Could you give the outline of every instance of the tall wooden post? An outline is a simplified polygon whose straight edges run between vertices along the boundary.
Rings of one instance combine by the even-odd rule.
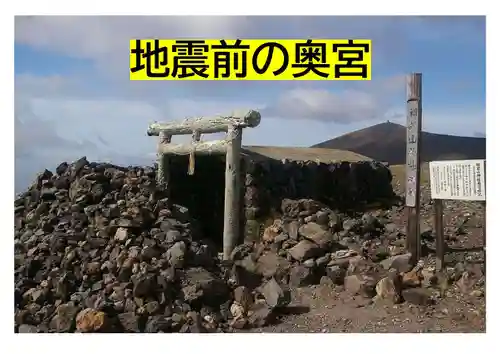
[[[239,236],[239,220],[240,212],[239,208],[240,190],[240,168],[241,156],[242,134],[242,129],[234,125],[228,126],[227,139],[231,141],[227,149],[226,158],[225,185],[225,205],[224,212],[225,216],[223,234],[223,254],[224,260],[229,260],[231,254],[238,242]]]
[[[411,263],[415,266],[420,258],[421,254],[420,225],[420,181],[421,159],[420,161],[421,145],[422,115],[422,73],[414,73],[407,76],[407,127],[406,172],[406,198],[407,220],[407,250],[412,254]]]

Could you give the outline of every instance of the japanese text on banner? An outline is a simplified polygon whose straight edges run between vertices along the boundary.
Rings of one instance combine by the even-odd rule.
[[[132,39],[130,43],[130,80],[328,80],[371,80],[371,40],[359,39],[303,39],[299,40],[243,39],[234,40],[154,39]]]

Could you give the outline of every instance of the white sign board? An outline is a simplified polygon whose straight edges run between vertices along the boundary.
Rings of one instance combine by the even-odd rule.
[[[429,163],[431,191],[431,198],[437,199],[480,201],[486,201],[485,178],[485,160],[455,160],[453,161],[434,161]]]

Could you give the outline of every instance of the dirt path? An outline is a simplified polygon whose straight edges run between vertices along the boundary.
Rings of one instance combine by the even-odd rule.
[[[294,290],[291,311],[298,314],[287,314],[275,325],[251,331],[253,332],[290,333],[357,333],[395,333],[399,332],[408,333],[443,332],[456,333],[485,332],[485,306],[484,299],[463,296],[453,289],[449,291],[448,296],[440,301],[434,306],[420,307],[405,303],[391,306],[370,303],[367,299],[346,296],[344,292],[340,293],[326,284],[311,288],[306,288]]]

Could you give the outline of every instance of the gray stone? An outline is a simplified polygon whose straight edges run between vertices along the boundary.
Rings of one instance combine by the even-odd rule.
[[[288,251],[292,258],[298,261],[302,261],[309,258],[313,258],[321,254],[321,248],[316,244],[310,241],[306,240],[302,240],[296,245],[290,249]]]
[[[273,312],[271,308],[270,308],[264,304],[255,304],[249,313],[248,322],[250,326],[255,327],[263,327],[269,324],[275,317]]]
[[[18,329],[18,333],[39,333],[39,329],[35,326],[31,325],[24,324],[20,325]]]
[[[247,287],[243,286],[239,286],[233,291],[234,297],[234,301],[238,303],[242,308],[243,313],[246,313],[251,306],[253,305],[254,301],[253,302],[253,297],[250,290]]]
[[[144,330],[145,333],[169,333],[172,329],[174,323],[173,322],[172,318],[169,318],[162,315],[156,315],[158,316],[153,316],[149,317]]]
[[[313,242],[321,248],[325,249],[329,248],[334,241],[333,234],[327,230],[325,226],[322,226],[316,223],[309,223],[300,227],[299,232],[300,235],[310,241]]]
[[[291,301],[291,293],[288,288],[277,283],[275,279],[273,277],[269,281],[264,284],[261,288],[261,292],[265,299],[267,304],[270,308],[283,307],[287,306]]]
[[[331,255],[329,254],[327,254],[323,256],[316,259],[316,265],[319,267],[323,267],[327,265],[330,261],[331,259]]]
[[[309,259],[305,260],[302,264],[306,267],[309,268],[312,268],[316,267],[316,261],[313,259]]]
[[[316,220],[317,224],[324,226],[328,226],[329,220],[330,222],[329,212],[325,211],[318,211],[316,214]]]
[[[287,240],[289,237],[286,233],[282,233],[280,234],[274,238],[274,243],[281,243]]]
[[[166,233],[165,237],[165,241],[169,243],[175,243],[182,240],[182,236],[179,230],[168,230]]]
[[[266,252],[258,258],[256,268],[256,272],[263,275],[265,278],[274,277],[279,280],[283,279],[288,272],[290,266],[290,262],[284,258],[279,256],[275,253],[270,252]]]
[[[312,268],[308,268],[304,266],[300,265],[296,265],[290,269],[290,275],[289,284],[294,287],[301,287],[311,285],[316,283],[318,279]]]
[[[288,234],[290,238],[294,240],[298,240],[299,225],[298,221],[294,220],[284,224],[284,229]]]
[[[169,249],[168,250],[166,254],[166,258],[170,264],[172,266],[176,268],[181,268],[184,264],[186,250],[186,246],[184,242],[180,241],[181,242],[177,242]]]
[[[375,290],[377,282],[375,279],[369,276],[357,275],[350,275],[344,278],[344,284],[346,291],[353,295],[359,295],[370,298],[376,295],[376,290]]]
[[[70,332],[75,329],[75,320],[77,315],[79,311],[79,308],[75,306],[71,303],[66,303],[68,304],[63,304],[57,307],[55,314],[50,323],[50,327],[57,332],[61,333]]]
[[[399,303],[401,299],[402,281],[400,275],[394,272],[388,276],[383,278],[377,283],[376,288],[377,297],[382,300],[386,300],[394,304]]]
[[[114,238],[117,241],[123,243],[125,243],[130,236],[130,232],[129,229],[121,227],[119,227],[116,231]]]
[[[344,284],[344,280],[346,273],[346,269],[337,265],[333,265],[335,266],[330,266],[326,268],[326,276],[330,278],[335,285],[342,285]]]
[[[358,228],[359,228],[361,224],[359,220],[353,219],[345,219],[343,222],[343,230],[352,232],[356,232]]]
[[[406,272],[410,271],[412,267],[409,262],[410,262],[411,254],[407,253],[406,254],[398,255],[390,257],[380,262],[384,269],[388,270],[392,268],[397,270],[399,272]]]
[[[228,297],[229,291],[227,284],[222,280],[216,277],[205,269],[198,267],[194,268],[187,269],[185,276],[187,285],[182,289],[185,301],[189,303],[192,303],[199,300],[203,300],[207,304],[217,304],[224,301]]]
[[[122,313],[117,316],[119,322],[124,332],[129,333],[139,333],[140,331],[139,320],[139,316],[138,316],[133,312],[130,312],[126,313]]]

